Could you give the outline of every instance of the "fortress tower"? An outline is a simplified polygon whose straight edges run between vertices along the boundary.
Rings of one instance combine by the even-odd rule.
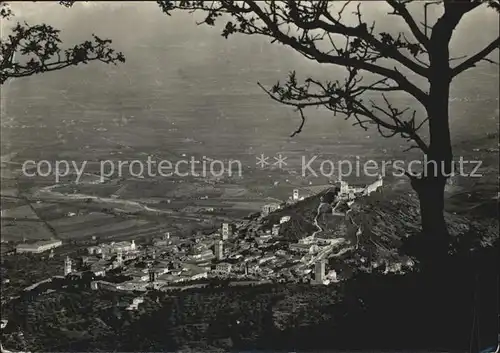
[[[221,240],[217,240],[215,244],[215,255],[217,260],[219,260],[223,259],[223,241]]]
[[[222,224],[222,239],[225,240],[233,236],[233,232],[234,228],[232,224],[226,222]]]
[[[64,276],[66,276],[72,272],[72,262],[68,255],[65,260],[64,263]]]
[[[149,281],[150,283],[154,283],[156,280],[156,273],[155,271],[151,266],[148,271],[149,277]]]

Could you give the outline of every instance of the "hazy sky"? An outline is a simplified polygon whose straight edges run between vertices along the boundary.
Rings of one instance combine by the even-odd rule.
[[[116,109],[134,99],[146,101],[150,109],[168,104],[169,109],[185,119],[189,109],[203,108],[207,129],[218,115],[230,116],[235,133],[244,133],[244,139],[252,140],[261,134],[251,122],[270,130],[281,124],[285,124],[281,135],[288,136],[298,122],[298,116],[292,111],[269,100],[256,84],[257,81],[270,85],[285,77],[288,70],[296,69],[301,79],[308,73],[317,77],[334,76],[343,71],[335,67],[319,65],[278,44],[271,45],[268,38],[235,35],[226,40],[220,36],[220,29],[195,25],[196,18],[186,13],[177,13],[170,17],[163,14],[155,2],[137,3],[79,3],[69,9],[53,3],[12,3],[17,20],[25,20],[31,23],[45,22],[61,29],[64,42],[68,44],[88,38],[92,33],[113,39],[113,47],[124,52],[128,62],[115,67],[98,64],[67,69],[63,71],[15,81],[2,87],[2,102],[7,115],[26,118],[40,113],[41,107],[58,100],[63,91],[66,100],[83,107],[107,97],[108,101],[101,109]],[[454,96],[460,99],[467,97],[477,102],[452,103],[452,133],[457,136],[470,132],[469,124],[473,121],[476,130],[489,131],[497,126],[498,104],[498,68],[482,65],[454,82]],[[499,34],[498,14],[483,6],[466,16],[455,32],[452,43],[452,54],[458,57],[481,48]],[[362,135],[366,134],[340,119],[332,119],[330,115],[317,113],[318,117],[306,127],[305,134],[346,131]],[[377,21],[381,32],[403,25],[399,17],[387,15],[387,7],[383,1],[364,2],[366,17]],[[68,107],[58,107],[57,114],[52,111],[50,119],[62,119]],[[422,16],[423,6],[418,3],[414,11]],[[190,119],[201,119],[195,113]],[[4,22],[4,29],[13,24]],[[100,109],[96,102],[92,109]],[[486,104],[480,99],[489,99]],[[431,14],[430,19],[439,14]]]

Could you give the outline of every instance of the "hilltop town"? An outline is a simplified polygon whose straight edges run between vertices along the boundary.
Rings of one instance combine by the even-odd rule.
[[[323,291],[328,291],[322,306],[337,301],[336,293],[357,274],[372,276],[409,273],[414,265],[413,259],[398,250],[403,238],[419,231],[415,199],[407,190],[395,191],[395,186],[380,178],[367,185],[354,185],[342,180],[315,194],[301,194],[300,190],[294,188],[288,200],[264,204],[259,211],[237,221],[224,221],[213,231],[195,231],[187,237],[171,232],[160,233],[150,239],[102,241],[94,235],[82,242],[44,240],[33,243],[20,243],[2,258],[2,325],[6,331],[4,345],[11,351],[25,351],[37,347],[59,349],[51,339],[36,334],[36,327],[46,315],[54,315],[61,310],[69,310],[64,319],[70,327],[61,350],[74,341],[73,335],[82,335],[81,344],[89,344],[99,337],[100,345],[122,327],[109,326],[118,319],[119,325],[135,322],[139,325],[144,314],[168,309],[179,297],[197,298],[198,293],[207,293],[203,300],[215,300],[217,290],[241,294],[262,291],[268,300],[289,290],[307,303],[314,303]],[[450,233],[462,234],[472,227],[480,226],[458,215],[449,215]],[[26,266],[31,266],[30,275],[22,279],[16,277],[16,267],[26,273]],[[486,240],[497,229],[477,228]],[[274,310],[281,315],[289,315],[289,310],[278,305]],[[88,309],[103,319],[97,321],[86,317]],[[220,309],[214,308],[208,321],[215,320]],[[279,315],[273,322],[279,326],[282,319]],[[26,342],[22,332],[35,342]],[[197,316],[196,310],[188,315]],[[159,295],[169,299],[159,300]]]
[[[168,290],[181,283],[202,286],[212,280],[224,280],[237,284],[253,284],[275,282],[302,282],[314,284],[328,284],[343,280],[337,268],[328,265],[329,259],[341,256],[357,247],[355,239],[362,233],[362,228],[352,220],[350,206],[358,199],[379,191],[383,184],[382,178],[378,178],[375,182],[364,187],[349,185],[345,180],[322,191],[312,222],[314,227],[307,230],[297,239],[290,236],[288,229],[296,222],[293,209],[317,195],[299,195],[299,190],[295,189],[289,199],[281,203],[273,203],[262,206],[261,212],[236,223],[224,222],[218,231],[207,234],[195,233],[192,237],[184,238],[166,233],[153,238],[150,242],[137,245],[135,240],[103,243],[96,240],[85,249],[85,254],[67,254],[61,275],[75,277],[91,272],[95,278],[91,288],[124,291],[146,291],[150,289]],[[60,240],[47,240],[30,244],[20,243],[14,250],[18,253],[40,254],[48,252],[48,258],[53,258],[55,249],[63,244]],[[399,271],[402,264],[400,263],[386,270]],[[122,281],[106,281],[111,276],[126,279]],[[373,262],[367,265],[376,267],[381,264]],[[25,289],[30,290],[36,287],[36,283]]]
[[[419,231],[415,199],[406,189],[396,191],[394,186],[379,178],[369,185],[352,185],[345,181],[332,184],[316,194],[303,194],[295,188],[287,201],[263,204],[261,210],[241,220],[223,222],[213,231],[195,231],[187,237],[167,232],[158,234],[149,240],[102,241],[94,236],[81,243],[53,240],[18,244],[14,250],[2,258],[2,304],[3,347],[11,351],[27,351],[35,349],[65,350],[74,345],[76,335],[80,351],[112,343],[117,332],[138,332],[140,325],[152,326],[152,312],[169,321],[157,330],[178,329],[187,325],[190,334],[161,335],[166,341],[181,339],[190,342],[196,338],[197,326],[209,331],[209,323],[216,322],[225,305],[232,302],[234,294],[242,300],[236,310],[245,324],[255,318],[243,311],[245,305],[253,305],[260,300],[271,303],[280,298],[279,304],[273,304],[273,326],[291,329],[287,316],[306,315],[300,320],[316,324],[317,316],[311,306],[328,307],[337,302],[339,291],[361,275],[390,277],[394,274],[412,273],[413,260],[398,249],[403,238]],[[455,235],[462,234],[472,227],[481,226],[458,215],[449,215],[450,232]],[[43,330],[52,330],[46,315],[55,315],[65,323],[53,332],[65,338],[56,340],[37,333],[39,325],[45,325]],[[15,276],[17,267],[26,273],[26,266],[36,266],[22,282]],[[473,228],[482,233],[484,239],[495,236],[497,228]],[[175,304],[188,312],[177,325]],[[125,333],[120,338],[123,345],[134,345],[134,338]],[[146,339],[137,341],[137,349],[151,348]],[[264,305],[258,312],[267,312]],[[200,321],[198,314],[208,318]],[[290,303],[285,299],[290,292]]]

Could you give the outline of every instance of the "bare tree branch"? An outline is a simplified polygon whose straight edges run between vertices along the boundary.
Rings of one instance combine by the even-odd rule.
[[[356,69],[351,69],[349,77],[343,83],[339,81],[324,84],[316,80],[308,78],[303,85],[298,83],[295,73],[291,72],[287,81],[282,84],[278,82],[270,90],[259,84],[262,89],[268,94],[270,98],[282,104],[295,107],[300,112],[302,121],[300,128],[291,135],[294,136],[302,130],[306,119],[302,110],[308,107],[323,107],[331,111],[336,115],[340,114],[344,115],[346,120],[351,118],[355,119],[354,125],[358,125],[366,130],[368,125],[375,125],[382,136],[387,137],[398,135],[406,139],[414,141],[425,153],[429,148],[416,131],[427,121],[425,120],[417,127],[415,121],[415,110],[409,118],[405,118],[408,108],[401,110],[396,108],[390,103],[388,98],[383,95],[386,108],[382,107],[380,103],[370,102],[370,106],[364,104],[363,93],[371,90],[390,91],[402,90],[397,87],[385,86],[386,82],[381,80],[369,85],[360,85],[362,79],[358,77]]]
[[[297,1],[287,1],[291,10],[289,14],[291,18],[298,27],[307,30],[322,29],[331,34],[341,34],[347,36],[361,39],[373,46],[373,48],[415,72],[420,75],[425,77],[427,74],[425,67],[420,66],[406,57],[398,50],[398,46],[388,46],[381,41],[376,39],[374,35],[368,29],[366,23],[362,21],[359,4],[355,13],[358,19],[358,25],[355,27],[350,27],[345,25],[340,22],[342,13],[336,21],[328,12],[326,6],[323,7],[323,13],[317,11],[314,20],[307,22],[302,20],[299,9],[297,5]],[[332,25],[318,19],[322,14],[335,23]]]
[[[292,137],[293,137],[301,132],[303,127],[305,123],[305,118],[302,107],[298,107],[298,110],[300,114],[301,118],[301,123],[297,129],[289,136]]]
[[[463,62],[456,66],[457,67],[452,68],[451,72],[452,78],[458,75],[462,72],[470,68],[475,67],[478,62],[482,61],[486,61],[491,63],[498,64],[498,63],[492,60],[485,58],[496,49],[500,49],[500,37],[498,37],[487,46],[483,49]]]
[[[399,52],[398,48],[407,48],[408,44],[403,42],[400,38],[393,38],[387,33],[381,34],[382,40],[376,39],[373,33],[373,26],[369,29],[366,23],[361,20],[356,27],[345,26],[342,22],[344,7],[335,18],[328,9],[329,1],[310,2],[294,1],[281,2],[271,1],[243,1],[239,2],[225,1],[158,1],[164,12],[168,14],[176,8],[191,11],[201,10],[208,13],[204,23],[212,26],[219,14],[228,14],[236,19],[239,26],[231,21],[227,22],[222,35],[225,37],[236,32],[249,35],[256,34],[267,36],[296,50],[307,58],[318,62],[354,68],[373,73],[392,80],[423,104],[427,101],[426,95],[422,90],[412,83],[398,70],[375,64],[378,59],[391,59],[424,77],[428,74],[426,68],[412,61]],[[346,47],[329,52],[319,49],[317,43],[334,35],[340,35],[346,38]],[[322,20],[321,16],[325,17],[329,22]],[[359,20],[360,16],[358,7],[357,15]],[[411,46],[412,51],[419,50]],[[291,34],[292,30],[298,34]]]
[[[393,8],[394,12],[393,14],[396,14],[400,16],[404,19],[411,31],[414,36],[419,42],[422,45],[428,50],[428,45],[429,39],[418,27],[418,26],[406,7],[406,3],[403,3],[397,0],[386,0],[387,3]]]

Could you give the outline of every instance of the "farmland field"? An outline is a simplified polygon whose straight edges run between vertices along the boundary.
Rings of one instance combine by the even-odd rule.
[[[1,231],[2,235],[2,239],[9,241],[18,241],[23,239],[50,239],[54,237],[54,236],[51,232],[46,226],[43,222],[23,221],[2,221],[2,227]]]

